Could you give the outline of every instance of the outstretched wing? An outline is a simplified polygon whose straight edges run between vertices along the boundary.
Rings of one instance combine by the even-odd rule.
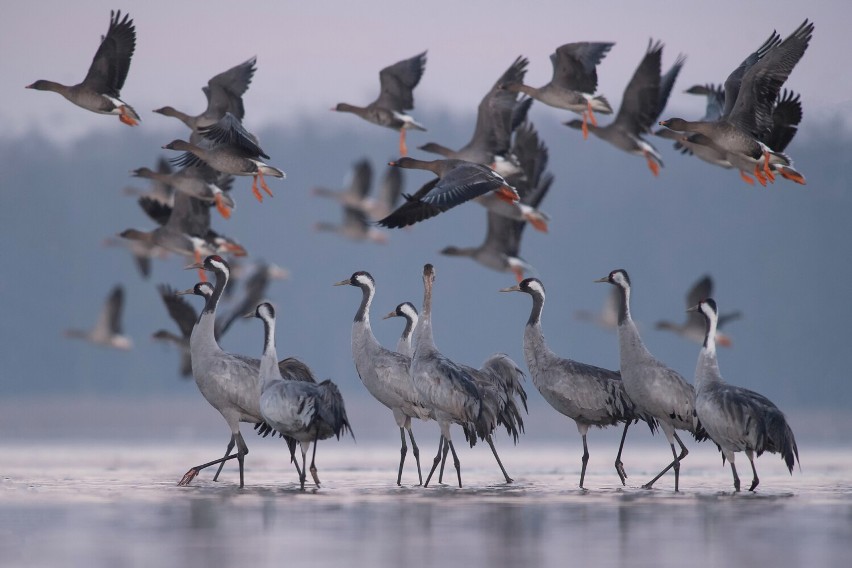
[[[110,24],[107,34],[103,38],[82,84],[95,91],[114,97],[118,97],[128,74],[131,58],[135,49],[135,28],[132,21],[127,14],[121,20],[121,11],[111,12]]]
[[[413,57],[396,63],[381,70],[380,77],[381,93],[373,105],[388,108],[392,110],[401,111],[413,109],[413,90],[421,79],[426,63],[426,51]]]

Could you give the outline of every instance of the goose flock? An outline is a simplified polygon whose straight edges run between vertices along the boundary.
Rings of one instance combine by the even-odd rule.
[[[721,380],[715,345],[730,345],[731,339],[718,331],[724,321],[738,318],[741,312],[719,315],[710,276],[703,276],[687,294],[688,317],[683,325],[662,320],[656,326],[701,344],[693,383],[651,355],[631,315],[631,279],[623,268],[595,281],[612,285],[603,313],[577,316],[618,332],[619,370],[605,369],[556,354],[544,339],[541,321],[546,292],[542,279],[525,277],[534,268],[519,255],[525,224],[546,233],[550,216],[540,208],[555,179],[547,170],[550,152],[527,114],[533,101],[581,115],[564,124],[644,159],[654,176],[660,175],[664,159],[647,137],[652,134],[674,141],[677,150],[723,168],[736,169],[745,183],[767,185],[779,177],[804,185],[805,179],[785,152],[802,121],[802,97],[783,87],[809,45],[815,26],[807,20],[785,38],[775,32],[731,71],[721,88],[710,82],[686,90],[707,99],[706,115],[699,120],[661,118],[686,58],[682,55],[663,73],[663,42],[652,39],[628,83],[617,112],[598,90],[598,71],[614,42],[572,42],[559,46],[551,56],[552,80],[538,89],[524,83],[530,60],[518,56],[481,99],[471,140],[457,150],[432,141],[417,148],[442,158],[427,160],[407,156],[406,132],[427,130],[407,112],[414,109],[414,92],[426,69],[426,52],[396,62],[379,71],[380,94],[365,107],[340,102],[332,109],[399,132],[399,157],[388,162],[378,198],[370,197],[374,167],[367,158],[355,162],[346,190],[317,187],[311,193],[337,201],[343,208],[343,224],[317,223],[316,229],[359,241],[387,242],[386,231],[421,223],[472,200],[486,208],[487,234],[478,247],[446,246],[441,255],[468,257],[487,268],[514,275],[516,284],[500,291],[529,294],[533,306],[522,335],[525,363],[533,384],[553,410],[575,421],[583,446],[579,486],[585,488],[589,428],[625,425],[614,466],[622,485],[628,476],[621,458],[629,426],[642,420],[653,433],[663,431],[673,459],[642,487],[649,488],[671,469],[679,492],[681,465],[689,452],[678,431],[685,431],[697,441],[712,440],[731,467],[736,492],[741,490],[734,453],[744,451],[752,466],[751,492],[759,482],[753,459],[765,452],[780,454],[790,473],[799,459],[795,437],[782,412],[764,396]],[[253,57],[212,77],[202,89],[208,106],[195,116],[165,105],[153,112],[179,119],[191,132],[161,146],[183,154],[159,161],[155,170],[141,165],[131,173],[152,183],[150,190],[133,194],[155,228],[123,230],[119,236],[131,251],[144,278],[150,274],[150,261],[172,254],[186,258],[201,280],[184,292],[164,284],[157,289],[180,334],[160,329],[153,337],[176,345],[181,352],[180,374],[193,377],[204,399],[221,414],[231,433],[223,456],[190,468],[178,483],[185,486],[208,467],[218,466],[214,481],[231,459],[238,464],[240,488],[244,486],[247,448],[239,423],[253,423],[259,435],[284,437],[302,490],[309,471],[316,486],[320,485],[316,459],[318,441],[354,434],[340,390],[332,380],[318,380],[308,364],[290,356],[279,360],[275,337],[277,309],[264,298],[270,279],[287,276],[276,266],[258,262],[245,280],[244,295],[226,315],[218,306],[229,295],[249,253],[237,240],[212,229],[212,208],[225,220],[235,211],[234,177],[252,177],[251,190],[258,202],[274,194],[265,177],[286,178],[245,125],[244,96],[258,67]],[[351,329],[351,352],[356,372],[367,391],[393,414],[401,442],[396,484],[401,486],[409,441],[417,468],[417,482],[426,488],[436,474],[440,484],[450,454],[459,488],[462,484],[461,460],[451,433],[459,428],[470,448],[483,441],[489,446],[506,484],[513,481],[498,453],[493,435],[502,427],[517,445],[524,430],[525,372],[505,354],[498,351],[477,368],[449,358],[437,348],[432,323],[436,268],[427,262],[422,270],[423,298],[419,312],[412,302],[402,302],[384,318],[403,317],[405,325],[395,350],[382,346],[371,331],[370,312],[377,290],[375,277],[362,269],[334,285],[356,287],[362,292]],[[88,111],[115,115],[127,126],[138,126],[141,116],[120,97],[136,46],[136,29],[130,15],[115,11],[83,81],[71,87],[40,79],[26,88],[55,92]],[[92,330],[68,330],[67,335],[117,349],[131,349],[132,341],[121,333],[122,287],[115,287]],[[260,359],[223,350],[218,340],[240,316],[259,318],[265,332]],[[412,420],[438,422],[438,450],[424,479]],[[402,169],[423,169],[437,176],[413,193],[403,193]],[[184,296],[200,296],[204,302],[199,313]],[[605,126],[598,121],[611,113],[616,117]]]

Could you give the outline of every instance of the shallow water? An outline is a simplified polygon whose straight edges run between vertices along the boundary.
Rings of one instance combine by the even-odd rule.
[[[0,545],[6,566],[232,566],[237,565],[392,566],[566,566],[582,564],[593,566],[847,566],[852,552],[852,458],[848,449],[808,450],[803,471],[788,475],[779,457],[766,455],[757,461],[761,484],[756,493],[733,494],[730,470],[721,466],[719,455],[704,448],[687,456],[681,474],[681,493],[675,495],[671,475],[662,478],[653,491],[638,488],[666,463],[665,447],[633,445],[624,455],[629,480],[622,488],[611,464],[615,447],[595,447],[586,477],[587,491],[578,488],[580,458],[554,445],[510,447],[503,439],[497,446],[514,483],[506,485],[486,446],[460,450],[464,488],[456,488],[453,469],[443,481],[454,484],[419,488],[410,451],[401,487],[394,486],[399,448],[372,444],[321,444],[317,460],[322,487],[301,492],[282,447],[254,442],[246,459],[246,488],[239,490],[235,463],[227,465],[219,482],[212,482],[212,470],[206,470],[186,488],[175,483],[191,465],[219,457],[224,448],[212,443],[149,444],[34,442],[0,445],[4,457],[0,485]],[[432,450],[421,446],[424,471],[431,464]],[[743,457],[739,470],[747,485],[748,462]]]

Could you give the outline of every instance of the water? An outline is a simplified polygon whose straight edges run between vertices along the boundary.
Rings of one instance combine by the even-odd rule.
[[[246,437],[252,451],[246,459],[246,488],[239,490],[236,463],[228,463],[218,483],[207,469],[186,488],[175,484],[188,467],[220,456],[225,445],[207,441],[62,442],[43,440],[1,444],[0,541],[4,566],[493,566],[834,566],[847,566],[852,552],[852,456],[847,448],[804,448],[803,471],[790,476],[777,456],[767,454],[757,461],[761,484],[756,493],[733,494],[730,470],[722,467],[714,447],[693,444],[681,471],[681,494],[673,494],[673,477],[665,476],[652,491],[639,489],[671,456],[660,439],[638,440],[624,452],[629,484],[622,488],[611,464],[616,448],[607,442],[592,445],[585,492],[576,487],[579,476],[579,440],[569,439],[562,445],[525,443],[513,448],[504,437],[497,444],[514,484],[506,485],[486,445],[460,449],[464,489],[451,485],[419,488],[410,451],[401,487],[394,486],[399,447],[366,441],[322,442],[316,459],[323,487],[300,492],[282,444]],[[429,464],[437,444],[424,433],[420,442],[424,470]],[[747,460],[742,455],[739,470],[745,484],[750,477]],[[454,470],[443,481],[454,484]]]

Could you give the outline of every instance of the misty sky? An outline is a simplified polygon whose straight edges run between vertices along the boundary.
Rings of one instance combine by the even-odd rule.
[[[736,174],[676,154],[666,142],[655,140],[666,166],[655,180],[643,162],[558,124],[575,116],[534,103],[530,115],[550,148],[555,184],[543,207],[555,219],[548,236],[527,230],[522,251],[548,290],[543,326],[552,347],[562,355],[617,369],[616,337],[571,319],[574,309],[598,309],[610,289],[592,281],[621,266],[634,281],[633,310],[649,349],[691,380],[699,346],[651,329],[657,319],[682,319],[686,288],[705,272],[715,276],[720,310],[742,309],[746,316],[729,328],[736,345],[719,353],[722,372],[730,381],[759,390],[781,405],[842,406],[852,398],[846,354],[851,306],[845,301],[852,276],[850,261],[850,135],[845,128],[851,109],[852,78],[834,67],[851,50],[846,3],[758,2],[742,7],[737,3],[638,2],[579,4],[538,1],[532,9],[513,2],[179,3],[157,1],[133,6],[138,45],[122,96],[144,119],[137,129],[75,107],[57,95],[22,88],[38,78],[74,84],[83,78],[115,4],[27,2],[6,7],[0,23],[0,66],[4,87],[0,109],[0,237],[4,243],[0,290],[5,305],[0,324],[4,394],[196,394],[194,384],[177,379],[177,353],[147,340],[155,328],[173,328],[154,289],[160,281],[185,289],[196,280],[179,259],[156,263],[151,281],[141,281],[125,251],[101,247],[102,240],[129,227],[152,228],[132,200],[120,193],[125,185],[145,186],[127,175],[132,168],[154,165],[163,143],[186,134],[183,124],[150,111],[167,104],[194,114],[203,110],[202,86],[215,74],[256,54],[259,67],[246,97],[246,124],[289,178],[270,182],[275,197],[259,205],[250,195],[246,178],[235,181],[238,210],[230,221],[214,220],[214,227],[237,238],[253,255],[288,267],[295,276],[269,290],[279,309],[278,353],[302,356],[322,378],[334,377],[347,397],[366,396],[350,362],[349,329],[359,300],[358,290],[331,286],[360,268],[371,271],[379,284],[373,315],[375,333],[386,346],[395,344],[400,322],[382,322],[378,317],[405,299],[420,305],[422,264],[433,261],[438,271],[434,325],[438,347],[453,358],[474,366],[496,351],[505,351],[525,368],[520,342],[531,302],[527,296],[498,294],[514,277],[436,253],[446,245],[478,245],[485,231],[481,207],[468,204],[409,231],[395,231],[386,247],[350,243],[311,231],[314,221],[338,221],[338,209],[307,194],[312,184],[339,186],[352,162],[367,156],[380,176],[382,165],[396,153],[396,133],[327,110],[340,100],[363,105],[378,95],[378,69],[428,48],[428,66],[415,95],[415,116],[431,130],[411,135],[410,148],[431,140],[457,148],[469,140],[479,99],[519,53],[530,58],[528,81],[538,86],[550,79],[549,54],[562,42],[609,39],[617,43],[599,69],[600,89],[615,107],[651,36],[665,41],[664,69],[682,52],[688,56],[665,115],[701,116],[704,102],[681,92],[694,83],[719,82],[775,28],[785,37],[807,17],[817,24],[813,41],[786,86],[802,94],[805,107],[802,128],[788,150],[810,183],[804,188],[782,180],[767,189],[746,187]],[[127,287],[127,330],[137,343],[133,353],[110,352],[61,338],[62,328],[90,326],[111,286],[119,281]],[[238,322],[222,344],[226,349],[259,356],[262,332],[258,322]],[[431,175],[406,171],[406,191],[415,191]]]

